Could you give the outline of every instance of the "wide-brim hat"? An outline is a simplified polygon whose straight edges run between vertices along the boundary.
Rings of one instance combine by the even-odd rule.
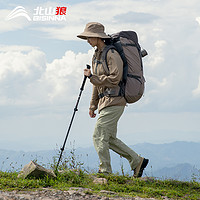
[[[85,40],[89,37],[96,37],[104,39],[110,38],[104,31],[105,28],[104,27],[101,23],[95,22],[91,22],[87,24],[86,25],[86,26],[83,33],[82,33],[76,36],[82,39],[86,39]]]

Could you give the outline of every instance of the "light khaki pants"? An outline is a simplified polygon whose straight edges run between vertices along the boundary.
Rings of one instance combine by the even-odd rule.
[[[127,159],[129,161],[132,171],[136,168],[140,161],[140,156],[136,153],[120,140],[116,138],[117,130],[117,125],[118,121],[122,114],[124,110],[124,106],[110,106],[112,107],[107,107],[102,110],[101,111],[95,127],[93,138],[94,145],[99,157],[100,163],[100,169],[99,167],[100,172],[112,173],[112,170],[110,160],[110,156],[109,149],[111,149],[115,152]]]

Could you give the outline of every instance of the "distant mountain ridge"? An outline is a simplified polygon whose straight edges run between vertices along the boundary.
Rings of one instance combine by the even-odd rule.
[[[161,179],[174,179],[184,181],[188,181],[192,180],[199,181],[200,183],[200,170],[199,170],[195,167],[187,163],[183,164],[179,164],[173,167],[165,167],[161,169],[154,172],[154,176],[157,177],[159,177]]]
[[[161,144],[151,144],[147,143],[139,144],[130,147],[134,148],[135,146],[136,151],[149,158],[153,164],[154,169],[159,169],[163,167],[172,167],[178,164],[187,163],[194,165],[199,168],[200,168],[200,161],[199,157],[200,153],[200,143],[191,142],[187,142],[177,141],[177,142]]]
[[[145,169],[145,174],[149,176],[153,176],[161,178],[171,178],[181,180],[191,180],[194,174],[199,175],[200,163],[199,154],[200,156],[200,143],[191,142],[187,142],[177,141],[177,142],[161,144],[153,144],[145,143],[133,145],[129,146],[135,151],[142,156],[149,158],[150,162],[146,170]],[[15,170],[19,171],[23,166],[32,160],[36,160],[39,164],[43,164],[47,166],[48,164],[53,163],[53,157],[58,156],[58,151],[55,150],[31,152],[4,150],[0,150],[0,170],[4,171]],[[82,161],[84,164],[84,168],[90,171],[98,171],[98,157],[94,148],[95,147],[89,147],[87,148],[79,148],[75,149],[76,159]],[[121,173],[123,167],[124,172],[130,174],[132,173],[130,169],[128,161],[111,151],[111,157],[113,172],[117,172]],[[71,149],[66,149],[64,154],[69,157]]]

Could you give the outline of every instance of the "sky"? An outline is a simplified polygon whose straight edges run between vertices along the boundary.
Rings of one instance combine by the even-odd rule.
[[[200,142],[200,44],[200,5],[198,0],[121,0],[81,1],[69,0],[64,2],[58,1],[32,0],[28,1],[22,0],[0,0],[0,149],[4,149],[30,151],[49,150],[60,148],[63,144],[66,132],[76,104],[83,78],[83,70],[91,61],[94,50],[87,42],[76,37],[79,33],[83,32],[86,22],[99,22],[104,24],[106,33],[111,34],[123,30],[134,30],[138,34],[140,45],[148,51],[148,56],[143,58],[146,83],[145,88],[145,94],[139,102],[127,106],[124,113],[119,122],[118,131],[118,137],[129,145],[141,143],[150,143],[159,144],[177,141],[187,141]],[[76,147],[87,147],[93,145],[92,136],[96,120],[89,117],[88,110],[92,87],[91,83],[87,80],[65,148],[69,148],[70,144],[74,143]],[[67,7],[66,14],[62,21],[33,21],[37,9],[42,9],[41,14],[46,15],[43,10],[58,7]],[[24,16],[19,16],[6,21],[6,17],[18,6],[22,6],[31,19],[30,21]]]

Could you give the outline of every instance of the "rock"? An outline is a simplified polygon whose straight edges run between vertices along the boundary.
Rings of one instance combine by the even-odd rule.
[[[118,193],[111,191],[101,190],[100,193],[103,193],[109,195],[116,195]]]
[[[93,183],[98,184],[107,184],[107,179],[105,178],[97,178],[95,177],[93,181]]]
[[[55,173],[52,171],[54,170],[46,169],[35,162],[34,161],[30,161],[30,163],[29,163],[23,167],[23,168],[20,173],[19,172],[18,178],[25,178],[30,177],[41,178],[45,176],[46,176],[54,178],[56,177]]]

